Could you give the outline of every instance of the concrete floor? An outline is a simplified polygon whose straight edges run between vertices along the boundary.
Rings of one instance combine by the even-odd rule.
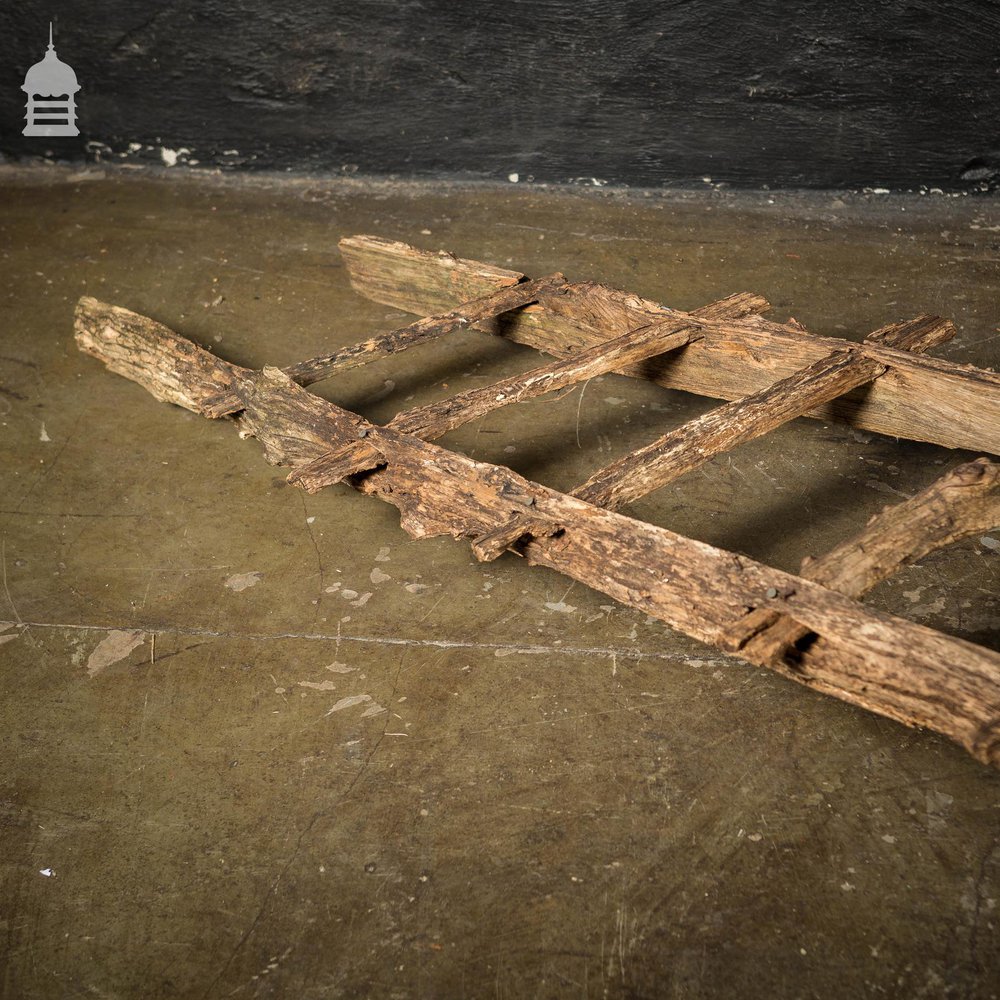
[[[942,739],[871,716],[718,654],[563,578],[510,557],[483,567],[451,539],[414,542],[399,529],[396,511],[339,486],[308,498],[227,427],[162,404],[74,349],[72,305],[83,292],[147,313],[242,364],[288,363],[405,322],[405,316],[353,295],[335,247],[340,236],[365,231],[515,267],[606,281],[684,308],[739,290],[755,290],[817,332],[856,337],[885,322],[932,310],[956,318],[961,334],[941,355],[989,367],[1000,361],[1000,205],[975,198],[632,193],[208,178],[8,169],[0,179],[0,535],[2,539],[0,760],[2,981],[6,997],[995,997],[1000,991],[1000,777]],[[917,490],[966,455],[801,420],[635,506],[636,515],[788,569],[854,531],[880,507]],[[505,410],[448,437],[449,444],[561,487],[712,404],[611,375],[563,396]],[[322,393],[381,421],[402,408],[538,362],[533,352],[470,332],[323,384]],[[954,634],[1000,648],[1000,531],[931,557],[877,590],[871,602]]]

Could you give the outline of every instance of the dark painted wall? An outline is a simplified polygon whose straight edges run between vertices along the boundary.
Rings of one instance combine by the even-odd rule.
[[[487,3],[456,0],[337,0],[332,3],[168,0],[147,5],[121,0],[58,1],[46,5],[6,3],[0,13],[0,151],[15,156],[42,154],[94,157],[162,162],[161,147],[179,150],[179,164],[425,175],[442,173],[557,181],[585,179],[653,186],[698,182],[703,175],[735,185],[803,186],[970,187],[1000,176],[1000,3],[971,0],[848,0],[844,2],[657,2],[653,0],[514,0]],[[79,139],[46,140],[23,137],[23,73],[43,54],[50,8],[57,21],[57,50],[80,77]]]

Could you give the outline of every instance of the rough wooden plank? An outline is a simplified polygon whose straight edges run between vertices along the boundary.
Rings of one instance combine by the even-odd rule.
[[[693,329],[681,322],[670,321],[645,327],[575,355],[489,385],[454,395],[444,400],[405,411],[391,420],[388,426],[396,430],[432,440],[463,424],[502,407],[543,395],[613,370],[623,364],[675,350],[688,344],[698,336]],[[296,482],[312,492],[350,476],[371,469],[381,461],[381,456],[370,440],[359,439],[330,452],[296,473]]]
[[[563,274],[554,274],[535,280],[506,285],[442,314],[427,317],[401,328],[341,349],[333,353],[299,362],[283,369],[290,378],[301,386],[311,385],[344,371],[370,363],[426,342],[443,337],[457,329],[469,327],[537,301],[540,296],[553,292],[566,283]],[[205,401],[201,410],[206,416],[217,418],[232,414],[239,409],[239,398],[231,392]]]
[[[875,345],[865,352],[891,369],[870,388],[854,391],[807,414],[818,419],[841,421],[860,428],[894,436],[1000,455],[1000,374]],[[765,388],[844,346],[840,339],[808,335],[790,326],[749,318],[737,330],[723,335],[709,332],[671,365],[632,367],[623,373],[653,379],[659,384],[717,398],[736,399]],[[526,309],[501,328],[491,328],[511,339],[560,356],[670,313],[664,307],[631,294],[600,286],[590,299],[590,317],[557,313],[562,303]],[[437,255],[370,237],[351,237],[341,242],[354,287],[361,293],[419,313],[439,309],[446,292],[439,276],[442,266]],[[498,277],[482,271],[483,265],[451,260],[451,272],[461,269],[464,295],[472,283],[491,287]]]
[[[750,293],[740,293],[696,310],[690,317],[651,324],[573,355],[518,375],[398,414],[389,424],[394,429],[432,440],[463,424],[504,406],[546,394],[614,370],[622,365],[636,362],[685,346],[698,336],[691,322],[740,318],[768,306],[766,300]],[[296,483],[313,492],[347,477],[374,468],[382,459],[370,440],[360,439],[334,449],[296,473]],[[564,287],[538,297],[543,304],[549,295],[570,294]]]
[[[201,413],[207,401],[230,389],[240,377],[252,374],[248,370],[221,360],[155,321],[126,309],[108,304],[84,295],[78,302],[75,311],[75,337],[79,349],[101,360],[111,370],[140,384],[158,399]]]
[[[957,332],[953,323],[938,316],[924,314],[908,321],[889,324],[871,333],[864,339],[867,344],[881,344],[892,348],[919,353],[924,353],[953,339]]]
[[[802,565],[802,576],[856,600],[905,565],[914,564],[931,552],[1000,525],[1000,465],[982,457],[951,470],[913,498],[885,510],[871,519],[864,530],[818,558],[807,558]],[[726,630],[719,643],[730,652],[748,648],[754,659],[795,664],[798,644],[811,635],[809,630],[794,620],[769,608],[753,611]]]
[[[242,434],[258,436],[270,461],[295,467],[366,431],[388,462],[357,485],[400,508],[403,527],[417,537],[441,534],[474,538],[509,516],[513,505],[530,501],[546,515],[567,525],[562,537],[533,540],[524,550],[530,562],[549,566],[704,641],[717,644],[728,624],[751,608],[769,606],[800,621],[820,637],[805,652],[796,671],[781,671],[801,682],[907,723],[928,726],[956,740],[978,759],[1000,766],[1000,654],[870,609],[811,581],[764,566],[750,559],[596,507],[527,480],[506,468],[479,463],[408,435],[374,425],[305,391],[277,369],[237,378],[231,387],[240,394],[244,410],[237,420]],[[193,345],[185,347],[152,322],[141,335],[141,318],[131,314],[126,318],[137,358],[178,354],[187,367],[184,379],[193,386],[177,388],[177,377],[158,364],[143,381],[167,380],[157,397],[195,400],[200,387],[217,380],[217,359]],[[116,338],[93,339],[83,330],[82,346],[103,358],[101,347]]]
[[[787,422],[858,387],[871,383],[887,371],[886,365],[853,349],[836,351],[759,392],[719,407],[662,436],[656,441],[597,471],[573,494],[596,505],[618,509],[696,469],[711,458],[765,434]],[[907,323],[894,324],[874,332],[865,341],[908,350],[926,350],[953,337],[954,325],[937,317],[921,316]]]
[[[592,504],[616,510],[671,483],[720,454],[767,433],[810,410],[884,374],[887,367],[851,347],[835,352],[764,390],[716,408],[595,472],[573,495]],[[922,316],[910,321],[881,328],[867,337],[866,342],[923,352],[948,340],[955,334],[954,325],[938,317]],[[527,512],[474,541],[473,550],[478,559],[490,562],[525,536],[560,530],[560,526],[549,525]]]
[[[402,310],[428,315],[446,312],[460,302],[469,301],[496,290],[525,280],[526,276],[519,272],[480,262],[459,258],[445,251],[412,253],[408,244],[375,237],[348,237],[340,241],[339,248],[348,266],[352,286],[367,297]],[[432,258],[434,267],[426,266]]]
[[[532,540],[524,549],[528,562],[547,565],[706,642],[716,643],[727,625],[747,607],[765,605],[794,615],[822,637],[803,658],[794,678],[904,722],[929,726],[954,738],[980,759],[1000,765],[1000,655],[918,625],[874,611],[801,578],[766,567],[754,561],[593,506],[520,477],[508,469],[477,462],[393,429],[372,425],[296,387],[274,368],[255,379],[241,423],[244,429],[263,439],[270,459],[294,465],[301,456],[280,456],[280,440],[331,437],[365,428],[387,464],[357,485],[400,509],[402,526],[416,538],[448,533],[457,538],[475,537],[507,516],[512,507],[529,504],[567,527],[561,537]]]

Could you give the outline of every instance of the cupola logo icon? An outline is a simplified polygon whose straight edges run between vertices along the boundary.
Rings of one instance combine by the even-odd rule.
[[[36,63],[27,71],[22,89],[27,94],[26,123],[23,134],[27,136],[79,136],[76,120],[75,94],[81,89],[73,69],[58,58],[52,40],[52,26],[50,21],[48,48],[42,60]]]

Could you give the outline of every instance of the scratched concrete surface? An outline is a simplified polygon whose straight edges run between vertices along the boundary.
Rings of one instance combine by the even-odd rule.
[[[9,170],[0,179],[0,536],[2,540],[0,758],[2,984],[5,997],[936,997],[989,998],[1000,992],[1000,778],[943,739],[880,719],[723,656],[561,577],[510,558],[482,567],[451,539],[412,542],[399,528],[395,511],[340,486],[307,498],[226,427],[162,404],[74,349],[72,305],[83,292],[140,310],[243,364],[287,363],[405,321],[403,315],[353,295],[335,248],[341,235],[367,231],[522,268],[607,281],[685,308],[746,288],[819,332],[858,338],[883,322],[933,310],[957,319],[961,336],[942,355],[987,366],[1000,360],[1000,215],[995,202],[970,198],[569,192],[264,179],[246,182],[119,173]],[[635,506],[639,516],[788,568],[851,533],[884,504],[913,493],[966,455],[801,420]],[[448,437],[451,445],[562,487],[711,403],[609,375],[571,393],[503,411]],[[375,418],[537,362],[532,352],[471,332],[344,376],[320,391]],[[999,648],[1000,531],[936,555],[877,590],[873,604]]]

